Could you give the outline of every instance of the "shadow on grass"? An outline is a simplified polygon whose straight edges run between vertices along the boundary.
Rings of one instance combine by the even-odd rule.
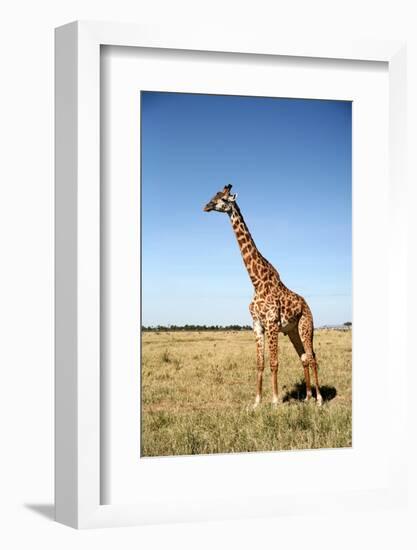
[[[286,392],[283,398],[283,402],[287,402],[292,400],[296,400],[301,401],[305,399],[306,395],[306,386],[305,382],[301,382],[296,384],[292,389]],[[324,402],[334,399],[337,394],[336,387],[324,385],[320,387],[320,391]],[[315,387],[311,387],[314,399],[316,396],[316,392]]]

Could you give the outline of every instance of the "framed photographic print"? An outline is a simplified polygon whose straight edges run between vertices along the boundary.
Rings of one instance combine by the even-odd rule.
[[[316,510],[395,506],[405,499],[404,407],[387,410],[390,391],[388,364],[396,361],[396,401],[405,396],[405,359],[397,343],[404,339],[405,297],[395,291],[406,279],[404,256],[397,244],[405,230],[402,212],[404,121],[404,44],[394,42],[291,43],[267,36],[242,36],[219,30],[215,37],[200,28],[183,33],[133,25],[77,22],[56,30],[56,520],[77,527],[261,516]]]

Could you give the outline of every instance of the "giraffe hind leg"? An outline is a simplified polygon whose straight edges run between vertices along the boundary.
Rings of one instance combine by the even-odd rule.
[[[312,369],[313,373],[316,390],[316,400],[318,405],[322,405],[322,397],[320,391],[318,376],[318,367],[313,347],[313,333],[314,331],[311,313],[308,311],[303,313],[299,320],[298,327],[299,336],[301,340],[304,349],[304,353],[300,356],[304,367],[309,367]]]
[[[309,401],[312,395],[310,377],[309,365],[302,361],[302,357],[305,353],[304,347],[299,334],[298,327],[297,327],[287,334],[303,364],[306,386],[306,394],[305,401]]]

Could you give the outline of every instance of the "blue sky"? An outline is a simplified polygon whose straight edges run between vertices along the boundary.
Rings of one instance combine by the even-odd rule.
[[[351,102],[142,92],[142,321],[144,325],[191,324],[252,324],[248,308],[253,295],[253,288],[243,263],[227,214],[203,212],[203,207],[215,193],[230,183],[238,194],[237,201],[259,250],[278,270],[285,285],[305,297],[312,310],[316,326],[351,321]]]

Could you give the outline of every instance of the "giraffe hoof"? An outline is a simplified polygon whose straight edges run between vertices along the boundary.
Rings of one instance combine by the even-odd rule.
[[[252,406],[252,410],[256,410],[258,407],[260,403],[261,402],[255,402]]]
[[[278,398],[277,400],[273,400],[271,403],[271,404],[273,408],[277,408],[279,403]]]
[[[311,399],[312,396],[311,395],[307,395],[304,399],[303,401],[306,403],[308,403]]]
[[[323,400],[321,395],[317,397],[316,402],[317,406],[321,407],[323,403]]]

